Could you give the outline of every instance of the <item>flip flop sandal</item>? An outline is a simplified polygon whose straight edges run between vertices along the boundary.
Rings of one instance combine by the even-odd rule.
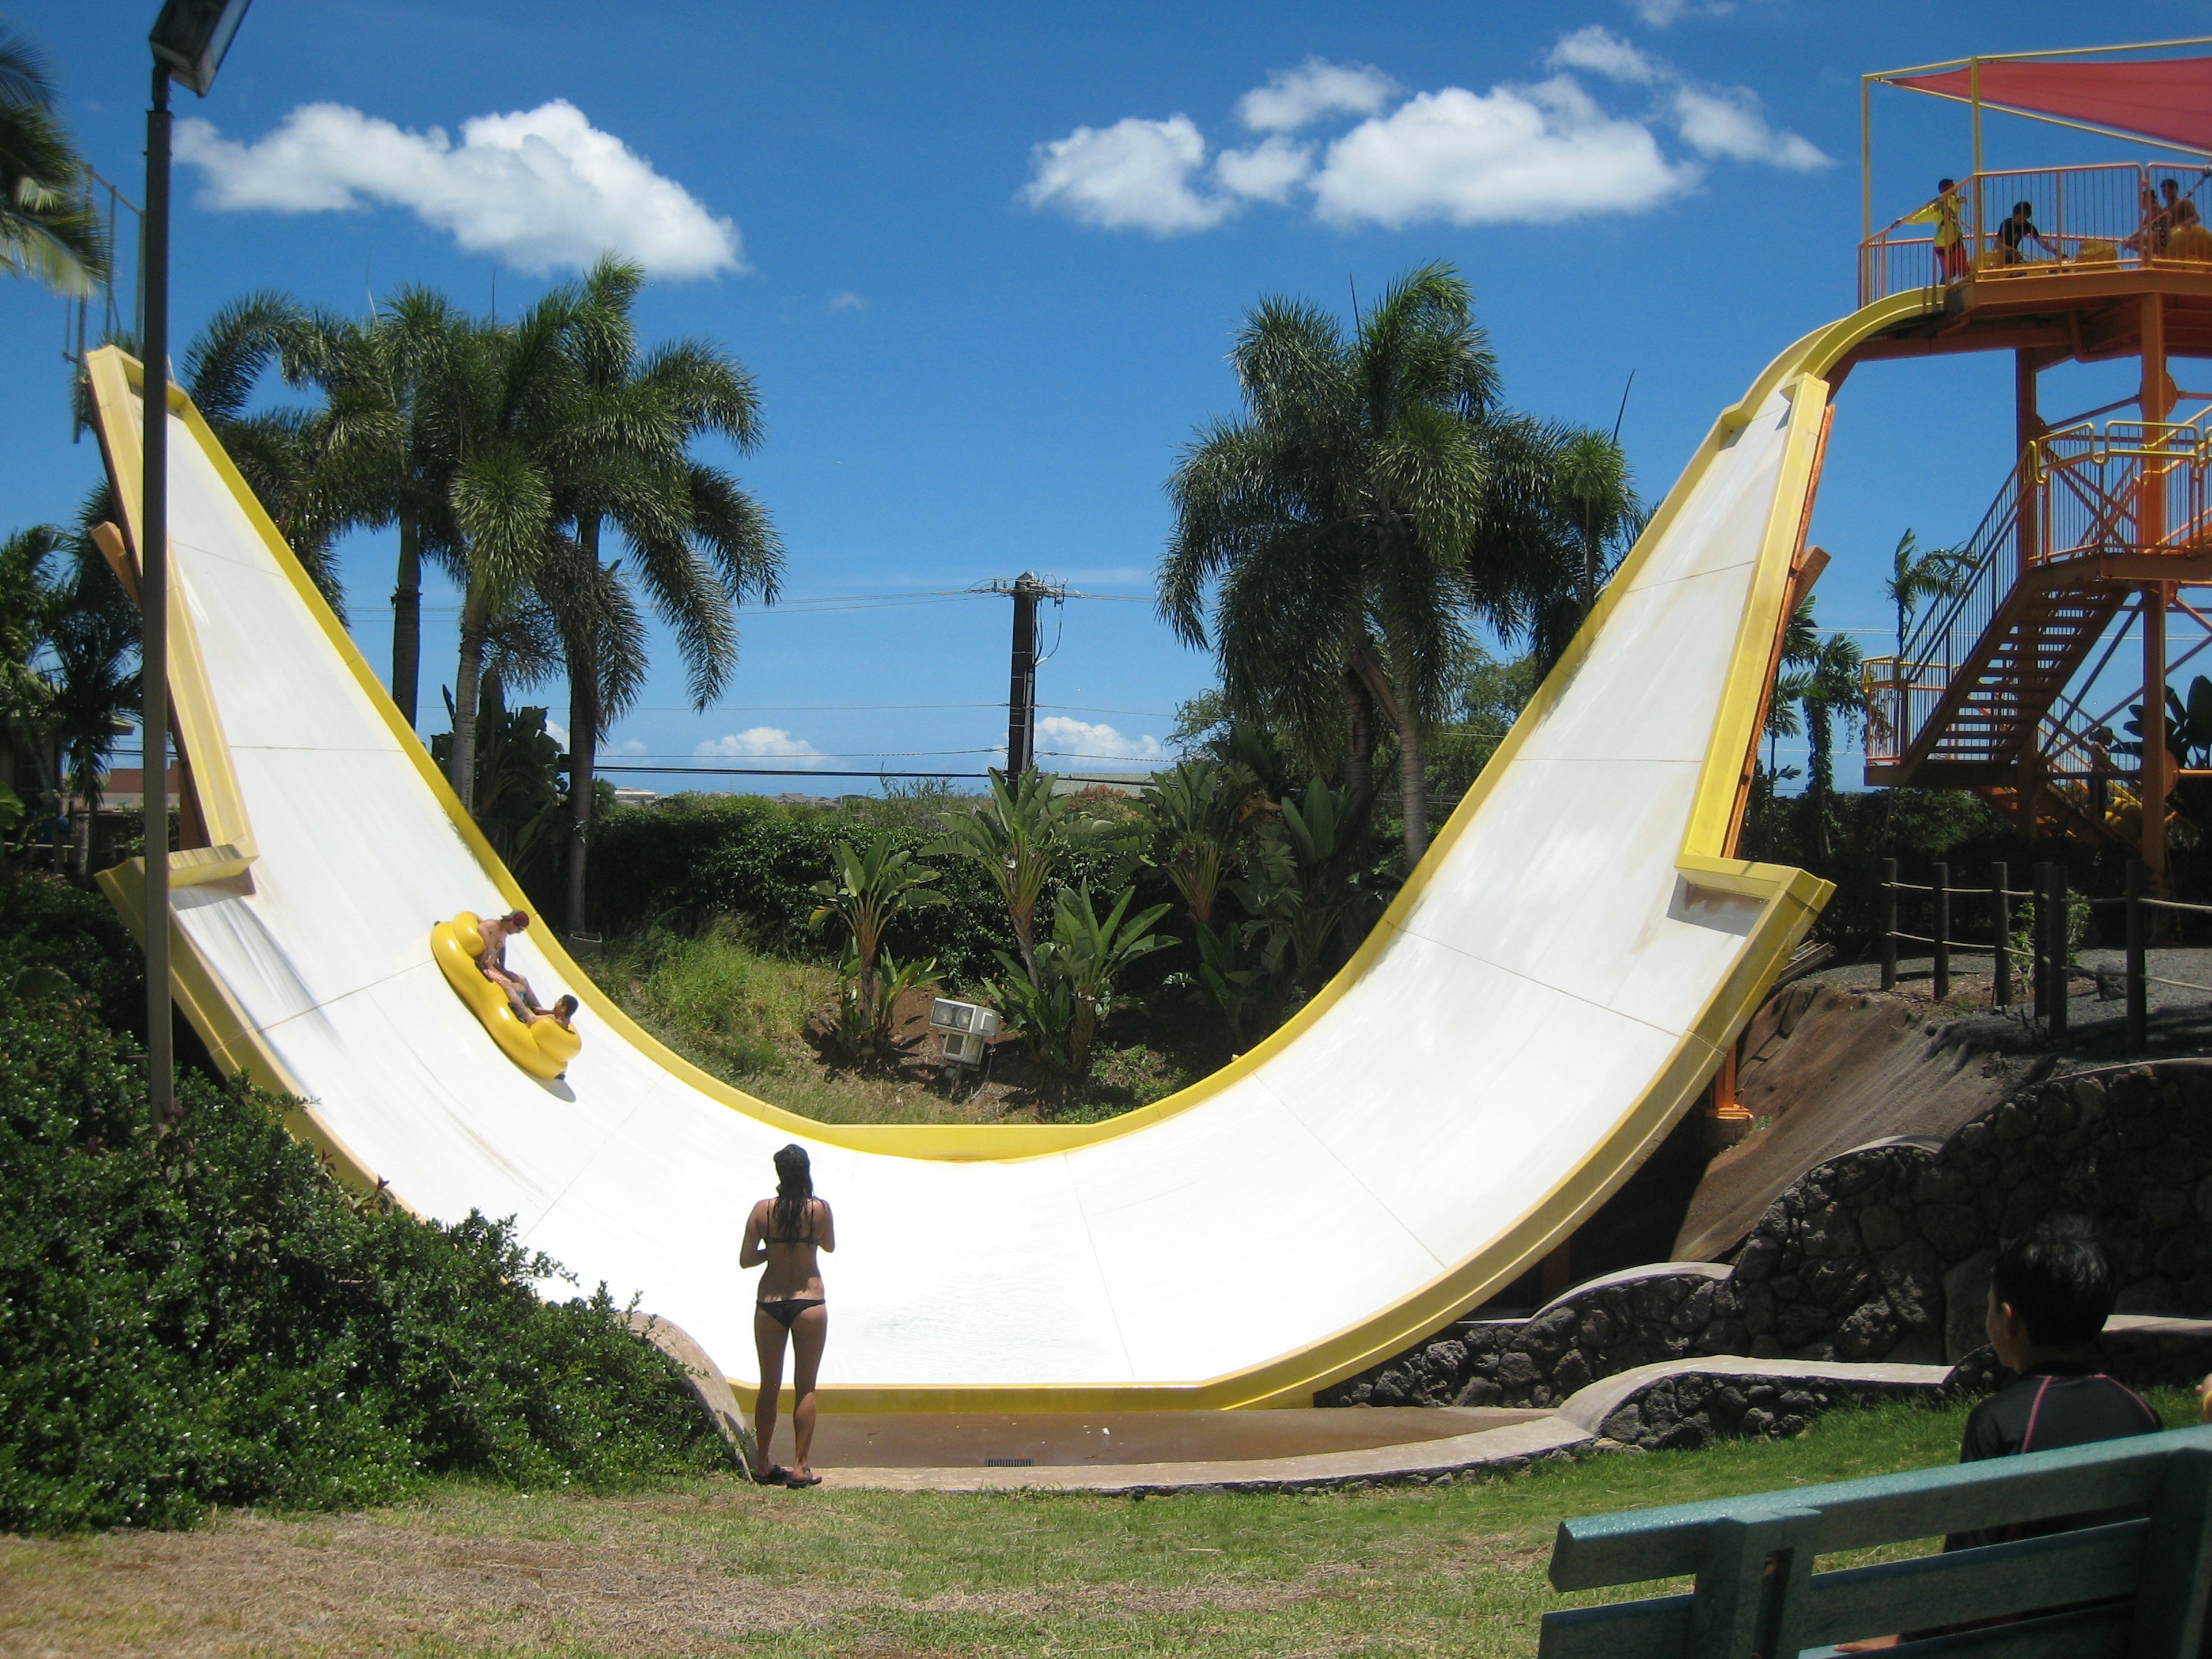
[[[792,1478],[788,1470],[781,1466],[772,1466],[767,1470],[757,1473],[752,1477],[754,1484],[765,1486],[781,1486],[790,1484]]]
[[[811,1474],[803,1478],[794,1475],[787,1475],[783,1484],[788,1487],[794,1488],[810,1487],[822,1485],[822,1477],[817,1474]]]

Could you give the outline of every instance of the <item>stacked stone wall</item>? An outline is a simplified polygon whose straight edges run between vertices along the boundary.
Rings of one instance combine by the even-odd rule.
[[[1765,1212],[1721,1278],[1705,1264],[1664,1264],[1640,1277],[1583,1286],[1525,1321],[1462,1322],[1403,1354],[1323,1392],[1320,1404],[1552,1406],[1591,1382],[1646,1363],[1711,1354],[1826,1360],[1959,1363],[1979,1347],[1989,1267],[1996,1248],[2060,1211],[2087,1216],[2115,1266],[2122,1312],[2212,1316],[2212,1060],[2172,1060],[2066,1076],[2024,1089],[1941,1143],[1896,1142],[1855,1151],[1810,1170]]]

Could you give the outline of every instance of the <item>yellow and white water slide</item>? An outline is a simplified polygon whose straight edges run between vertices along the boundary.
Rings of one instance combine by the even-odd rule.
[[[1611,1194],[1687,1109],[1827,894],[1808,874],[1727,858],[1809,511],[1835,366],[1856,343],[1923,310],[1920,295],[1881,302],[1797,342],[1720,416],[1577,638],[1355,958],[1291,1023],[1228,1068],[1169,1099],[1101,1125],[823,1126],[740,1094],[670,1053],[597,990],[542,927],[509,948],[543,998],[576,994],[584,1045],[563,1081],[539,1083],[507,1060],[433,963],[432,924],[524,900],[194,409],[171,399],[172,686],[204,846],[174,854],[175,994],[218,1060],[305,1102],[293,1124],[345,1174],[432,1218],[512,1217],[526,1243],[690,1332],[747,1395],[753,1281],[735,1262],[744,1213],[772,1185],[771,1152],[799,1140],[839,1220],[823,1403],[829,1410],[1082,1410],[1305,1405],[1316,1389],[1397,1352],[1523,1273]],[[136,527],[140,442],[137,365],[110,349],[90,363],[100,430],[118,496]],[[102,878],[129,915],[143,877],[127,865]]]

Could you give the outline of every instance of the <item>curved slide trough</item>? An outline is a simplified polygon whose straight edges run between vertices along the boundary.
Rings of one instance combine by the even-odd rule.
[[[1314,1390],[1400,1349],[1519,1275],[1612,1193],[1688,1108],[1826,894],[1811,876],[1726,858],[1809,503],[1834,364],[1861,341],[1923,310],[1918,295],[1875,305],[1796,344],[1715,425],[1576,641],[1362,950],[1298,1018],[1225,1070],[1166,1101],[1100,1126],[850,1127],[815,1124],[729,1089],[672,1054],[621,1013],[539,928],[509,948],[543,998],[576,994],[584,1046],[561,1082],[518,1070],[446,982],[429,951],[434,922],[522,899],[193,409],[172,397],[173,686],[205,848],[173,854],[177,997],[219,1059],[307,1102],[295,1125],[341,1169],[430,1217],[512,1216],[526,1243],[690,1331],[748,1395],[751,1281],[734,1263],[742,1219],[783,1141],[804,1142],[840,1221],[823,1402],[828,1410],[1128,1411],[1308,1404]],[[110,349],[91,364],[101,440],[128,519],[138,516],[137,366]],[[102,878],[127,915],[143,878],[127,865]]]

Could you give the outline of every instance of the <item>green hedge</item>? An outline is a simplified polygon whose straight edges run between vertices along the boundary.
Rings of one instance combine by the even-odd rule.
[[[756,795],[684,794],[647,808],[616,808],[594,827],[591,865],[594,921],[617,934],[664,923],[694,929],[720,913],[743,913],[786,949],[833,957],[842,940],[807,929],[807,917],[820,902],[812,886],[830,875],[832,848],[840,838],[860,842],[877,828],[845,811],[781,805]],[[969,859],[944,855],[926,860],[940,872],[936,886],[952,902],[905,913],[890,932],[889,948],[902,959],[933,957],[953,984],[972,987],[1001,972],[993,951],[1015,949],[1003,902],[983,870]],[[1065,866],[1065,879],[1103,878],[1108,860],[1100,855],[1075,855]],[[934,829],[900,828],[892,830],[901,846],[919,852],[939,838]],[[1048,927],[1057,890],[1048,886],[1038,909]],[[1172,897],[1164,881],[1139,880],[1140,890]]]
[[[614,1484],[723,1464],[726,1455],[672,1361],[629,1334],[607,1293],[547,1304],[527,1286],[558,1276],[558,1265],[518,1246],[507,1225],[475,1214],[452,1227],[431,1225],[344,1193],[282,1128],[273,1097],[185,1073],[181,1128],[157,1136],[145,1124],[143,1068],[88,995],[10,999],[0,990],[0,1530],[54,1531],[89,1526],[190,1524],[210,1504],[355,1504],[392,1497],[427,1475],[462,1472],[526,1485]],[[25,894],[0,876],[0,915],[33,922],[28,940],[0,928],[0,987],[38,950],[53,896]],[[110,975],[114,959],[90,939],[52,964],[82,981]]]
[[[0,866],[0,976],[30,965],[50,967],[64,974],[90,996],[101,1018],[112,1028],[143,1035],[144,984],[139,947],[102,893],[81,889],[57,877],[32,873],[13,875]]]

